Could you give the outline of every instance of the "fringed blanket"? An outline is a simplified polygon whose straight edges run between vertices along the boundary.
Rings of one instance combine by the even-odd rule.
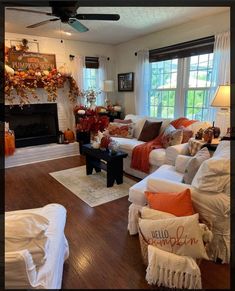
[[[149,160],[149,156],[150,152],[154,149],[163,148],[162,141],[162,139],[163,133],[162,133],[153,140],[137,146],[133,149],[132,156],[131,167],[134,169],[147,173],[149,173],[150,167]],[[184,117],[182,117],[172,121],[170,124],[174,126],[177,129],[181,127],[186,127],[195,122],[197,121],[195,120],[190,120]]]
[[[148,245],[148,266],[146,272],[146,279],[149,284],[153,284],[158,286],[158,287],[162,286],[172,288],[197,289],[201,289],[201,275],[200,270],[195,260],[190,257],[185,256],[181,256],[161,250],[154,246]]]

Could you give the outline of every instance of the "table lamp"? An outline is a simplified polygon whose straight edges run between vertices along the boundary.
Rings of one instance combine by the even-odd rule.
[[[110,101],[109,101],[108,97],[108,93],[111,92],[115,91],[114,90],[114,81],[112,80],[104,80],[103,87],[103,91],[107,93],[106,96],[105,100],[106,106],[108,106]]]
[[[218,107],[221,109],[217,113],[216,120],[217,118],[217,125],[218,127],[218,124],[221,129],[221,135],[225,134],[227,131],[228,126],[230,123],[229,109],[230,105],[230,85],[219,85],[215,93],[214,98],[211,103],[211,106],[214,107]]]

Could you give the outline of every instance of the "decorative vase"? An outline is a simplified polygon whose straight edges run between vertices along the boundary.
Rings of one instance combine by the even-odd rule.
[[[95,105],[96,101],[97,100],[91,100],[90,103],[90,107],[89,107],[91,110],[95,110],[96,108],[96,103]]]

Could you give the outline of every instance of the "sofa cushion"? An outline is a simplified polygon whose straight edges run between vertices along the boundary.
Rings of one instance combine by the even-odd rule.
[[[143,127],[139,137],[138,136],[138,140],[140,140],[146,142],[153,140],[153,139],[159,135],[159,133],[162,122],[153,122],[146,120]]]
[[[119,145],[121,150],[122,150],[128,153],[129,156],[132,156],[132,150],[133,150],[135,146],[142,144],[144,144],[144,142],[142,141],[138,141],[138,140],[134,138],[130,139],[119,137],[113,137],[112,135],[112,140],[117,141]]]
[[[230,184],[230,141],[221,141],[216,150],[213,156],[202,163],[193,180],[192,183],[193,186],[203,191],[207,191],[219,193],[224,191],[228,191],[228,187],[226,186]]]
[[[153,150],[150,153],[149,157],[149,161],[150,165],[156,166],[159,167],[164,164],[166,156],[166,149],[162,148],[157,149]]]
[[[145,197],[143,194],[146,190],[153,191],[155,190],[154,184],[155,185],[156,178],[166,178],[172,180],[170,181],[181,182],[182,180],[183,174],[175,171],[175,167],[170,165],[162,165],[162,166],[152,173],[139,182],[132,186],[129,190],[129,201],[138,205],[146,205],[147,202]]]
[[[148,191],[145,191],[145,196],[147,200],[149,207],[153,209],[165,212],[170,213],[177,216],[185,216],[194,214],[195,212],[193,208],[190,189],[186,189],[178,193],[164,193]]]
[[[198,151],[195,156],[190,159],[189,160],[185,168],[185,170],[183,178],[184,183],[189,184],[191,184],[193,179],[202,163],[206,160],[210,158],[210,154],[207,148],[205,147]]]
[[[148,244],[153,245],[157,247],[162,250],[184,256],[189,256],[193,258],[201,258],[208,259],[208,258],[203,242],[201,229],[199,225],[199,214],[195,214],[189,216],[168,218],[159,220],[143,219],[139,218],[139,227],[144,238],[148,241]]]

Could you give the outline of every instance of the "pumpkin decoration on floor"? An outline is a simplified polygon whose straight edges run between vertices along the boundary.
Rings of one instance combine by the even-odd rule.
[[[64,139],[68,141],[70,143],[74,142],[75,138],[73,131],[68,128],[68,129],[64,131]]]

